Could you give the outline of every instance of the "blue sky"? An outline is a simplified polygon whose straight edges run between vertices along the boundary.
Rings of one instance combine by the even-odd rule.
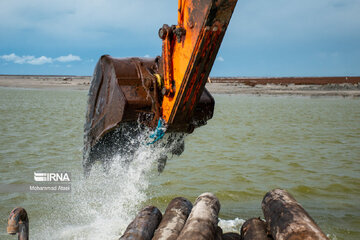
[[[0,0],[0,74],[56,74],[91,75],[97,60],[104,54],[109,54],[115,57],[142,56],[154,57],[161,54],[161,42],[157,33],[162,24],[175,24],[177,20],[177,0],[96,0]],[[360,76],[360,0],[239,0],[210,76],[341,76],[345,75]]]

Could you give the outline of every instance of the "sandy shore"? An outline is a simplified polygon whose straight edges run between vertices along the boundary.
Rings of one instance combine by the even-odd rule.
[[[323,85],[302,85],[290,84],[286,85],[274,84],[259,84],[251,86],[241,83],[223,83],[218,82],[214,83],[207,83],[206,87],[212,94],[244,94],[267,95],[291,95],[314,96],[330,96],[353,97],[360,97],[360,84],[342,83],[337,85],[336,83]],[[91,77],[89,76],[26,76],[4,75],[0,75],[0,87],[13,87],[45,89],[66,89],[87,90],[89,89]]]
[[[222,94],[238,94],[273,95],[288,95],[311,96],[329,96],[352,97],[360,97],[360,84],[338,84],[316,85],[294,85],[296,84],[282,85],[273,84],[261,85],[249,86],[244,84],[238,83],[209,83],[205,86],[211,93]]]
[[[21,76],[13,75],[0,75],[0,87],[15,87],[45,89],[68,89],[87,90],[89,89],[91,77],[87,76],[29,76],[25,75]]]

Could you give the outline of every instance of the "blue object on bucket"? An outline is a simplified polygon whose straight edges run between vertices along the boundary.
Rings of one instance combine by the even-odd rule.
[[[163,124],[163,120],[160,118],[158,122],[158,124],[155,130],[150,136],[150,138],[155,139],[151,142],[146,144],[148,145],[153,144],[160,140],[161,139],[162,139],[165,134],[166,130],[166,128]]]

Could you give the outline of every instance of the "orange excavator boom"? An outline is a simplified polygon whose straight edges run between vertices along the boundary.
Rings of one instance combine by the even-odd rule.
[[[162,55],[163,69],[164,87],[162,92],[163,96],[162,107],[162,117],[170,129],[174,127],[178,131],[188,131],[192,129],[191,121],[195,108],[199,101],[223,38],[236,4],[238,0],[220,0],[216,1],[212,0],[179,0],[178,15],[178,24],[175,26],[164,25],[159,31],[159,35],[163,42]]]

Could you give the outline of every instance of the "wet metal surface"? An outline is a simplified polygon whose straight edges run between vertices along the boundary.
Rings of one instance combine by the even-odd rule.
[[[14,235],[18,232],[18,239],[21,240],[28,240],[29,238],[29,221],[27,213],[25,209],[20,207],[19,207],[12,210],[8,219],[8,223],[7,230],[8,234],[13,235]]]
[[[121,236],[119,240],[151,240],[154,234],[155,229],[157,228],[162,218],[162,214],[161,214],[160,210],[153,206],[148,206],[143,209],[130,224],[125,231],[125,233]]]

